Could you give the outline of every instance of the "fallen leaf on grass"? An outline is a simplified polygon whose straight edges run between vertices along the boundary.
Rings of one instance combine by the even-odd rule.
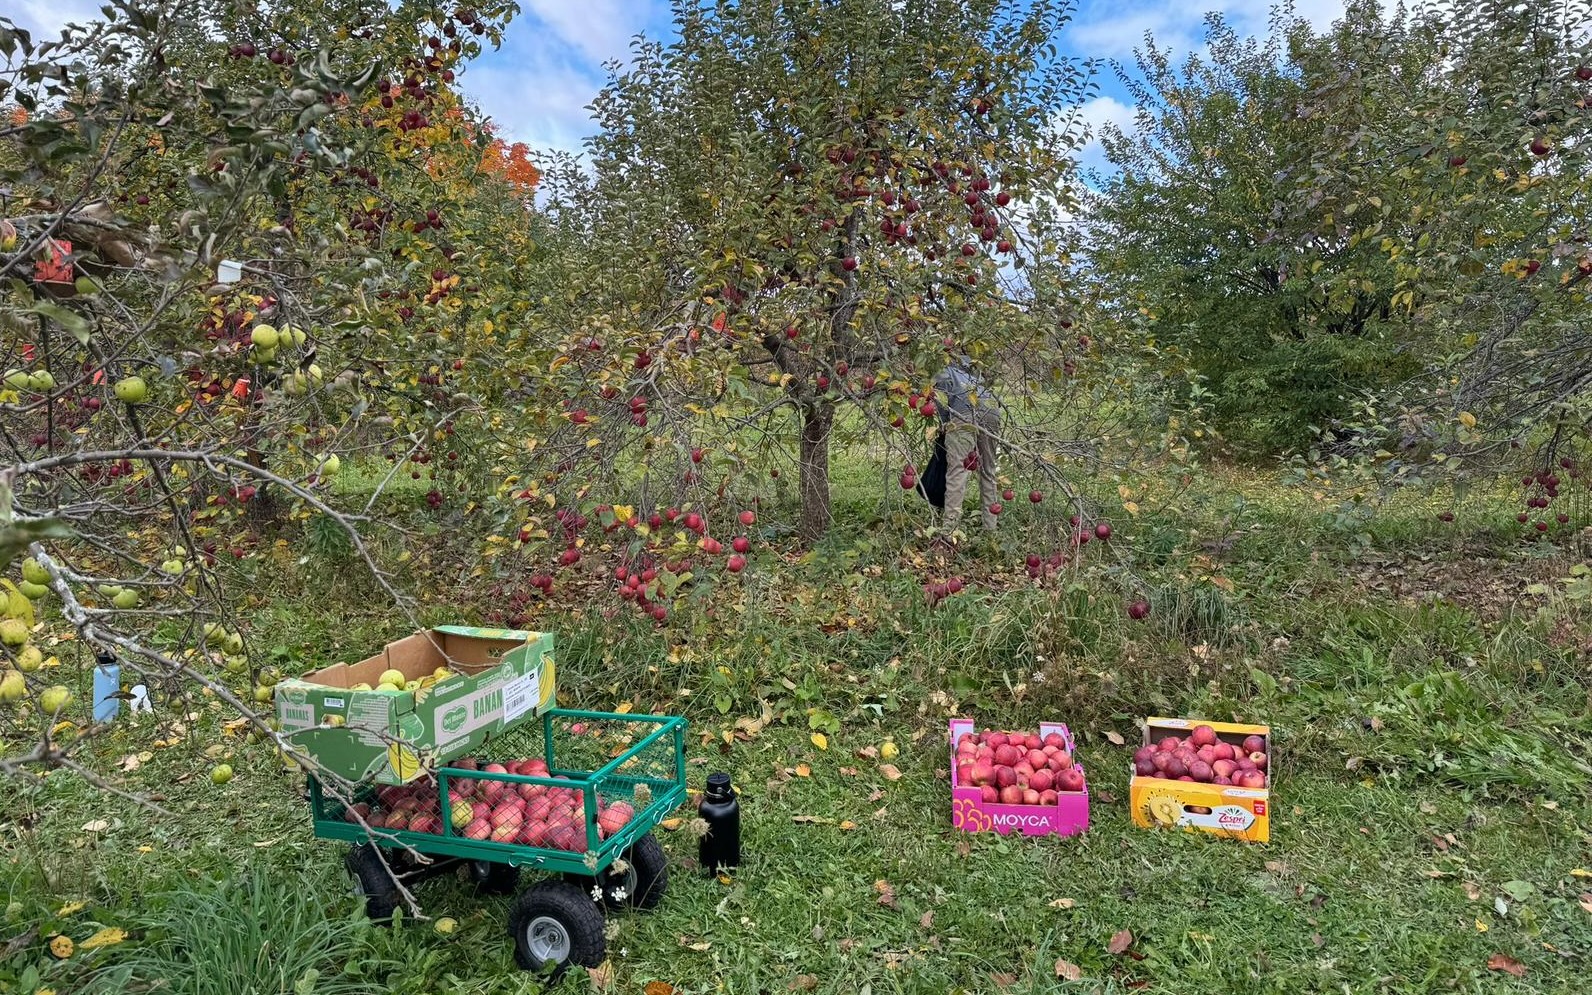
[[[711,943],[707,941],[697,940],[683,935],[679,937],[679,945],[697,952],[705,952],[711,948]]]
[[[883,798],[885,793],[882,789],[875,789],[868,794],[867,801],[870,803],[876,802]]]
[[[252,844],[255,848],[267,848],[275,845],[280,839],[271,839],[269,840],[257,841]]]
[[[881,879],[874,882],[874,888],[878,894],[877,904],[893,909],[899,909],[898,902],[892,886],[886,881]]]
[[[83,825],[82,830],[88,832],[102,832],[110,827],[110,822],[99,818]]]
[[[1474,927],[1478,933],[1484,933],[1488,931],[1489,927],[1482,919],[1478,918],[1474,922]]]
[[[861,759],[868,759],[870,760],[878,758],[878,751],[876,747],[870,745],[862,747],[855,751],[856,756]]]
[[[136,754],[129,754],[121,759],[120,764],[120,769],[125,772],[129,772],[136,771],[142,762]]]
[[[1280,861],[1272,860],[1264,862],[1264,866],[1267,871],[1280,876],[1285,876],[1291,873],[1291,867],[1286,862]]]
[[[1467,881],[1463,883],[1463,888],[1468,899],[1472,901],[1479,900],[1481,893],[1480,888],[1473,882]]]
[[[1580,895],[1578,899],[1579,904],[1583,910],[1592,915],[1592,892],[1587,892]]]
[[[997,988],[1008,988],[1016,984],[1017,979],[1015,975],[1003,972],[992,972],[991,979]]]
[[[679,829],[683,823],[682,817],[672,817],[660,821],[659,826],[667,831],[675,831]]]
[[[971,854],[971,845],[970,841],[964,838],[957,841],[955,848],[956,852],[959,857],[968,858]]]
[[[1121,735],[1113,730],[1107,730],[1104,734],[1105,738],[1112,744],[1120,747],[1125,745],[1125,740]]]
[[[1134,934],[1129,930],[1124,929],[1112,935],[1108,944],[1107,949],[1110,954],[1119,955],[1126,951],[1134,941]]]
[[[1420,803],[1419,808],[1422,813],[1430,815],[1437,813],[1437,808],[1435,804],[1424,801]]]
[[[611,962],[605,960],[601,965],[587,968],[588,975],[594,988],[601,990],[608,990],[612,988],[615,982],[614,971]]]
[[[829,818],[810,815],[797,815],[792,817],[792,822],[799,824],[820,824],[825,825],[834,824],[835,820]]]
[[[1580,878],[1592,878],[1592,871],[1579,867],[1571,869],[1570,876]]]
[[[1519,978],[1525,977],[1526,969],[1521,962],[1501,953],[1495,953],[1488,958],[1487,967],[1490,970],[1503,972]]]
[[[124,942],[127,937],[126,931],[119,927],[107,927],[101,929],[77,946],[80,951],[115,945]]]
[[[882,776],[887,780],[892,782],[899,780],[902,776],[901,772],[895,765],[886,763],[879,766],[879,770]]]
[[[1082,976],[1082,969],[1077,965],[1059,958],[1054,964],[1054,973],[1057,978],[1069,981],[1079,981]]]
[[[788,985],[788,990],[793,991],[811,991],[817,988],[819,981],[817,975],[805,974],[801,974],[796,976]]]
[[[658,980],[648,982],[644,987],[642,995],[675,995],[676,990],[672,984]]]
[[[55,914],[58,918],[68,916],[80,911],[86,907],[86,903],[79,901],[64,904]]]
[[[1073,899],[1064,897],[1055,899],[1048,903],[1049,907],[1060,909],[1070,909],[1074,907],[1076,903]]]
[[[811,769],[809,765],[805,764],[798,764],[795,768],[795,772],[798,777],[806,778],[811,776]]]
[[[849,820],[843,820],[838,824],[838,828],[843,831],[850,831],[858,828],[857,824]]]
[[[838,773],[843,776],[855,777],[860,775],[860,771],[854,767],[838,767]]]
[[[827,750],[829,745],[827,736],[822,733],[812,733],[810,740],[814,746],[821,750]]]
[[[928,910],[920,917],[919,924],[921,928],[926,929],[932,928],[934,919],[934,914],[933,910]]]

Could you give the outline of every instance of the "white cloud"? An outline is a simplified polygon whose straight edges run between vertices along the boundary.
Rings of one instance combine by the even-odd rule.
[[[1196,0],[1192,3],[1169,0],[1115,2],[1093,0],[1082,5],[1068,33],[1069,48],[1078,56],[1131,60],[1134,49],[1142,47],[1146,31],[1152,34],[1158,46],[1180,54],[1192,51],[1202,44],[1205,14],[1219,10],[1240,34],[1265,34],[1274,4],[1273,0]],[[1343,14],[1345,0],[1295,0],[1295,13],[1318,29],[1326,27]]]
[[[1101,133],[1105,125],[1112,124],[1131,132],[1135,117],[1135,107],[1112,96],[1100,96],[1085,102],[1078,110],[1078,117],[1087,128],[1087,141],[1078,151],[1079,164],[1085,171],[1093,169],[1105,169],[1107,165],[1100,142]]]
[[[627,56],[630,37],[647,26],[655,10],[652,3],[633,0],[525,0],[524,9],[549,29],[566,45],[576,47],[595,67],[606,61]],[[510,33],[516,33],[516,25],[511,24]],[[525,26],[522,21],[518,26],[523,32]]]
[[[600,88],[600,81],[579,68],[542,65],[534,67],[520,64],[480,64],[470,67],[460,79],[463,90],[499,127],[501,137],[511,141],[523,141],[536,148],[579,152],[583,138],[595,131],[587,106]]]
[[[35,43],[56,39],[62,27],[68,23],[81,23],[104,20],[100,9],[102,5],[98,0],[11,0],[3,14],[20,27],[31,32]]]

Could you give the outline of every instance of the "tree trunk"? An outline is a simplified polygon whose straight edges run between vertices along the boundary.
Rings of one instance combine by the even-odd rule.
[[[833,403],[815,402],[801,407],[803,420],[801,437],[799,478],[801,499],[800,536],[807,541],[817,541],[825,535],[832,519],[829,477],[829,445],[834,415]]]

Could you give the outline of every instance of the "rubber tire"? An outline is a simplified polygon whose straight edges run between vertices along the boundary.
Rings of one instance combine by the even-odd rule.
[[[601,898],[599,902],[606,910],[630,909],[651,910],[660,903],[667,888],[668,878],[667,858],[661,844],[650,833],[637,839],[622,856],[633,870],[622,874],[605,873],[602,877]],[[565,874],[565,879],[578,886],[589,895],[596,883],[593,875]],[[624,899],[616,899],[613,894],[622,888],[626,891]]]
[[[625,854],[625,859],[634,868],[636,888],[627,896],[626,902],[632,909],[651,910],[660,904],[667,889],[669,874],[666,854],[658,840],[650,833],[638,838]]]
[[[519,967],[528,971],[545,972],[549,978],[559,978],[570,966],[597,967],[606,959],[606,939],[603,915],[597,904],[577,885],[561,879],[547,879],[520,893],[512,904],[508,916],[509,932],[515,948],[515,960]],[[527,935],[530,924],[539,917],[546,917],[557,921],[567,935],[570,947],[568,957],[548,972],[546,962],[538,960],[528,947]]]
[[[372,921],[383,922],[389,920],[402,901],[398,885],[392,877],[373,844],[363,844],[352,847],[345,857],[344,865],[348,872],[355,880],[365,900],[367,915]]]
[[[471,860],[467,862],[467,873],[469,881],[474,885],[478,894],[487,895],[511,895],[518,889],[520,869],[510,865],[486,861]]]

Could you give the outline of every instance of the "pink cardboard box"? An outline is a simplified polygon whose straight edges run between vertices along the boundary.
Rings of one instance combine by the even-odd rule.
[[[949,736],[954,827],[967,832],[995,831],[1004,835],[1017,831],[1027,836],[1050,835],[1075,835],[1087,830],[1089,815],[1089,806],[1087,781],[1083,790],[1076,792],[1060,792],[1054,805],[1011,805],[983,801],[979,786],[958,784],[954,751],[958,740],[964,734],[977,731],[973,719],[950,720]],[[1038,734],[1042,737],[1054,732],[1062,735],[1067,751],[1075,754],[1075,743],[1065,723],[1040,723]]]

